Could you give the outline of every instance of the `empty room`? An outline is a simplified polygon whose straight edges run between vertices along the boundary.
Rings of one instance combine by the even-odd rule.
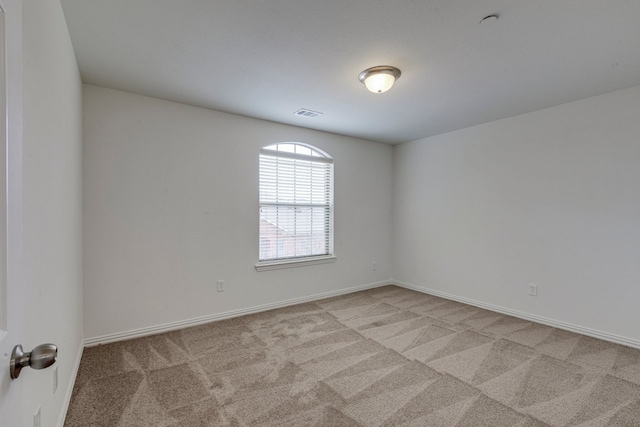
[[[0,86],[3,137],[0,288],[0,427],[393,426],[556,427],[640,426],[640,2],[633,0],[353,0],[347,1],[271,0],[0,0]]]

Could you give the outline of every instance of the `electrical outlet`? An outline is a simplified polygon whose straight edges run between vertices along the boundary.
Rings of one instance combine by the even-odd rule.
[[[57,392],[58,384],[58,366],[55,366],[53,370],[53,393],[55,394],[56,390]]]
[[[377,262],[374,261],[372,264],[372,271],[376,271],[377,267]]]
[[[534,284],[529,284],[529,295],[532,296],[537,296],[538,294],[538,285]]]
[[[34,427],[41,427],[41,408],[39,405],[36,412],[34,415]]]
[[[224,290],[224,280],[218,280],[217,283],[217,292],[223,292]]]

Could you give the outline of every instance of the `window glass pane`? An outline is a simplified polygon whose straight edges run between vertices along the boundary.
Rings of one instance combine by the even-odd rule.
[[[310,148],[304,146],[298,145],[296,147],[296,153],[310,156],[312,151]]]
[[[260,260],[283,258],[288,258],[323,255],[329,255],[328,238],[326,231],[329,224],[329,207],[262,206],[260,217]]]
[[[292,144],[278,144],[278,151],[284,152],[295,153],[295,146]]]

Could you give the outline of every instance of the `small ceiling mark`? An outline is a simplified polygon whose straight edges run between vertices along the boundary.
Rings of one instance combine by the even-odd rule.
[[[316,117],[323,114],[323,113],[303,108],[302,108],[292,114],[303,117],[312,118]]]
[[[487,26],[495,23],[499,19],[499,15],[496,13],[497,14],[492,14],[487,16],[482,19],[481,18],[480,25],[483,26]]]

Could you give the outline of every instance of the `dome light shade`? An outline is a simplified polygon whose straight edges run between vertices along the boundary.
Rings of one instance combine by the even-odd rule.
[[[390,66],[375,66],[377,67],[372,67],[361,72],[358,77],[361,82],[366,86],[369,91],[376,93],[381,93],[385,92],[391,88],[395,82],[400,77],[401,72],[398,68]]]

